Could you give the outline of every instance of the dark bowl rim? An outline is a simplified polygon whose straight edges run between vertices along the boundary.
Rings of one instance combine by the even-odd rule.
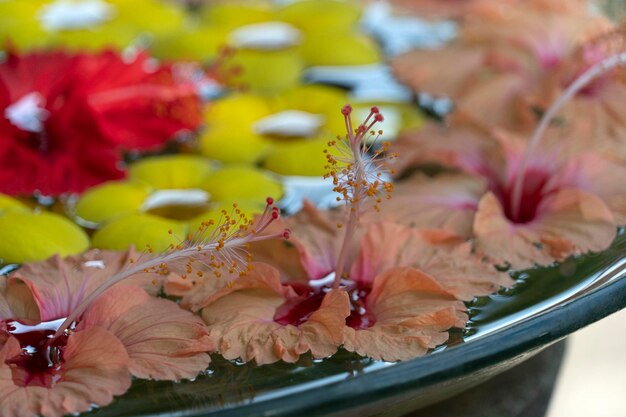
[[[418,358],[297,393],[217,410],[190,410],[179,415],[198,417],[209,416],[227,417],[268,416],[322,416],[372,404],[381,398],[399,396],[416,388],[420,389],[471,373],[551,344],[584,327],[626,307],[626,279],[621,271],[622,276],[581,296],[515,324],[471,341],[442,351],[437,354]]]

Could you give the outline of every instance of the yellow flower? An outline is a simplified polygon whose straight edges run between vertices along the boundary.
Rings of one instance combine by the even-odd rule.
[[[89,240],[85,232],[66,218],[54,213],[33,211],[21,202],[5,195],[0,195],[0,230],[2,230],[2,239],[0,239],[0,263],[20,263],[43,260],[55,254],[59,254],[63,256],[74,254],[84,251],[89,245]]]
[[[251,163],[261,162],[264,167],[281,174],[315,176],[323,174],[326,162],[322,152],[326,142],[345,130],[344,123],[339,110],[347,101],[346,93],[340,89],[326,86],[312,85],[301,85],[274,96],[270,97],[250,93],[238,94],[219,100],[207,109],[205,114],[207,129],[200,137],[200,147],[203,155],[226,162]],[[296,129],[287,127],[290,123],[295,125]]]
[[[360,18],[361,12],[357,3],[353,1],[321,0],[305,0],[289,4],[277,11],[276,15],[277,19],[291,24],[308,34],[309,33],[324,31],[334,31],[351,30],[357,26]]]
[[[308,35],[299,49],[303,57],[308,64],[312,66],[343,66],[372,64],[381,61],[381,57],[376,44],[373,40],[363,35],[357,33],[341,32],[316,32]]]
[[[251,91],[266,94],[283,91],[297,85],[300,81],[302,73],[305,67],[305,61],[295,48],[290,48],[271,50],[260,50],[241,48],[225,61],[225,68],[241,68],[236,76],[225,77],[226,83],[232,86],[241,86]]]
[[[219,27],[206,26],[202,27],[188,25],[177,30],[156,36],[150,47],[150,52],[155,58],[160,59],[183,61],[191,61],[208,62],[215,58],[227,41],[228,31],[223,28]]]
[[[164,59],[180,58],[205,60],[214,57],[219,45],[235,47],[235,53],[225,58],[221,65],[226,85],[234,87],[244,87],[255,93],[268,94],[279,93],[295,87],[301,82],[303,71],[309,65],[352,65],[367,64],[380,61],[380,55],[376,44],[358,31],[358,23],[361,11],[356,2],[329,0],[306,0],[283,6],[272,7],[267,3],[254,3],[235,1],[207,5],[200,14],[199,27],[184,30],[179,38],[176,32],[164,37],[156,37],[152,48],[156,55]],[[212,39],[204,33],[212,33]]]
[[[158,35],[177,30],[184,25],[185,13],[183,9],[168,2],[157,0],[7,0],[0,3],[0,40],[10,39],[18,48],[24,50],[42,47],[57,46],[77,50],[100,50],[107,47],[124,48],[142,33]]]
[[[328,148],[329,138],[320,138],[318,139],[302,140],[276,145],[264,161],[263,166],[267,169],[282,175],[309,176],[323,176],[327,171],[326,166],[328,162],[323,151]]]
[[[200,148],[202,155],[228,163],[256,163],[269,148],[269,141],[253,131],[253,123],[272,113],[270,105],[266,99],[260,96],[252,94],[236,94],[220,100],[209,106],[205,112],[206,129],[200,136]]]
[[[168,155],[146,158],[130,165],[129,180],[105,183],[88,190],[75,205],[77,219],[98,228],[91,239],[94,247],[109,249],[125,249],[131,244],[143,249],[148,244],[156,251],[166,250],[170,244],[176,244],[195,232],[203,221],[218,220],[222,209],[230,211],[235,201],[246,215],[251,215],[264,210],[266,197],[271,196],[277,199],[283,196],[282,186],[266,173],[251,167],[239,166],[216,168],[210,160],[194,155]]]

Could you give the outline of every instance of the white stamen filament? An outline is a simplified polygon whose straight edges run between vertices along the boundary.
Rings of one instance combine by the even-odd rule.
[[[626,66],[626,52],[622,52],[611,56],[594,65],[572,82],[543,115],[528,144],[519,166],[518,173],[513,186],[511,199],[511,203],[513,218],[516,218],[519,214],[526,169],[531,156],[544,136],[545,132],[560,109],[578,93],[596,78],[613,69],[620,66]]]

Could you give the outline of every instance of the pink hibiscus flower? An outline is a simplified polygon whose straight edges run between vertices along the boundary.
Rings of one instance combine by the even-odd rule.
[[[0,163],[0,191],[10,195],[29,194],[38,191],[45,195],[57,195],[67,192],[80,192],[89,187],[104,181],[123,177],[124,173],[120,165],[123,151],[151,149],[161,146],[179,132],[197,129],[201,120],[198,98],[191,84],[176,78],[171,67],[153,65],[144,53],[128,61],[110,51],[96,55],[70,55],[60,52],[42,52],[23,55],[12,53],[0,64]]]
[[[419,224],[434,218],[465,237],[473,237],[479,253],[489,256],[493,261],[521,268],[547,263],[580,253],[602,250],[609,246],[615,236],[616,226],[626,221],[623,187],[614,180],[616,171],[626,173],[624,166],[595,154],[577,152],[567,147],[567,143],[555,131],[529,158],[524,171],[519,202],[515,202],[514,189],[520,175],[526,145],[522,140],[504,132],[481,136],[478,130],[462,126],[458,129],[454,126],[430,136],[431,130],[403,137],[403,149],[413,143],[413,162],[437,162],[457,168],[471,175],[448,174],[430,179],[420,177],[404,182],[404,195],[386,207],[390,216]],[[410,203],[414,207],[413,216],[402,208]]]
[[[626,135],[626,113],[623,109],[623,104],[626,100],[626,85],[624,78],[626,64],[622,64],[622,68],[616,67],[597,76],[576,92],[558,112],[558,116],[564,129],[568,129],[570,146],[581,149],[591,149],[595,152],[601,152],[626,162],[626,146],[623,139]],[[549,74],[541,89],[535,92],[531,100],[536,107],[545,110],[584,74],[612,56],[616,56],[620,53],[626,57],[626,29],[620,28],[592,39],[580,45],[567,57],[561,61],[560,66]]]
[[[347,255],[349,270],[339,289],[349,295],[349,315],[341,322],[344,334],[343,347],[365,356],[387,360],[401,360],[421,355],[448,339],[447,331],[452,327],[461,327],[465,324],[464,305],[460,300],[469,300],[475,296],[492,293],[502,286],[509,286],[513,283],[506,274],[500,273],[471,254],[471,246],[456,235],[440,230],[426,230],[414,229],[389,222],[380,222],[359,229]],[[280,322],[289,326],[306,321],[309,316],[319,308],[332,280],[336,259],[342,245],[341,232],[334,222],[335,212],[324,213],[307,204],[305,211],[285,220],[292,233],[289,247],[272,247],[272,258],[265,250],[263,259],[281,269],[282,281],[295,289],[300,297],[294,297],[278,307]],[[293,268],[291,258],[300,259],[300,269]],[[307,229],[307,234],[298,234],[300,229]],[[315,280],[325,275],[329,277],[320,281]],[[315,223],[309,223],[312,218],[317,219]]]
[[[372,148],[361,141],[382,118],[375,107],[365,122],[353,130],[350,118],[351,107],[342,108],[348,134],[345,140],[330,141],[331,150],[327,152],[330,173],[340,200],[346,201],[346,212],[322,212],[307,203],[303,211],[293,217],[275,222],[268,230],[275,228],[275,234],[288,228],[292,238],[289,242],[265,241],[255,243],[250,247],[256,257],[278,268],[262,263],[253,264],[253,269],[242,277],[228,277],[217,286],[214,281],[203,279],[199,284],[181,287],[179,282],[172,288],[183,296],[182,304],[200,312],[209,326],[210,335],[216,338],[220,352],[227,357],[266,363],[282,360],[293,362],[303,353],[309,352],[316,358],[332,355],[340,345],[363,355],[390,360],[398,360],[423,354],[447,339],[447,329],[465,323],[464,305],[454,294],[467,298],[483,292],[488,293],[511,282],[491,266],[471,257],[468,245],[448,233],[420,232],[390,223],[377,224],[370,229],[359,226],[361,218],[366,218],[370,210],[380,209],[379,191],[390,193],[392,187],[381,178],[385,145],[371,156],[366,153]],[[460,258],[455,273],[448,273],[445,285],[413,267],[418,264],[436,274],[447,269],[442,253],[457,252]],[[430,248],[436,244],[441,244],[439,249]]]
[[[590,15],[589,11],[578,2],[569,3],[558,0],[522,2],[476,1],[459,24],[459,37],[452,45],[438,50],[416,50],[395,58],[392,63],[393,70],[399,79],[417,92],[448,96],[458,107],[483,123],[523,131],[532,128],[535,119],[529,93],[545,88],[546,80],[581,42],[610,30],[613,26],[607,19]]]
[[[131,375],[143,378],[175,380],[194,377],[208,366],[210,358],[206,352],[213,350],[214,346],[201,319],[168,300],[153,297],[137,284],[152,286],[153,275],[138,276],[130,282],[112,287],[87,308],[71,327],[59,333],[65,319],[76,310],[92,291],[129,263],[133,253],[92,251],[65,259],[55,256],[46,261],[24,265],[20,270],[1,280],[0,310],[0,413],[4,416],[57,416],[89,410],[93,404],[102,406],[112,402],[113,396],[123,394],[130,387]]]

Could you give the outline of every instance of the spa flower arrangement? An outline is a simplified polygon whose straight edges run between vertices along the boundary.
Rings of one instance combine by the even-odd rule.
[[[371,5],[339,0],[276,2],[129,0],[0,0],[0,190],[0,404],[0,415],[9,417],[56,416],[104,411],[137,384],[162,381],[227,380],[233,367],[275,367],[308,362],[313,368],[338,355],[388,362],[404,361],[430,354],[467,326],[475,299],[515,287],[518,275],[608,249],[626,222],[626,80],[626,29],[590,9],[587,1],[533,0],[395,1]],[[443,23],[419,21],[417,16],[447,20]],[[456,36],[440,32],[453,24]],[[429,35],[415,35],[419,23]]]

